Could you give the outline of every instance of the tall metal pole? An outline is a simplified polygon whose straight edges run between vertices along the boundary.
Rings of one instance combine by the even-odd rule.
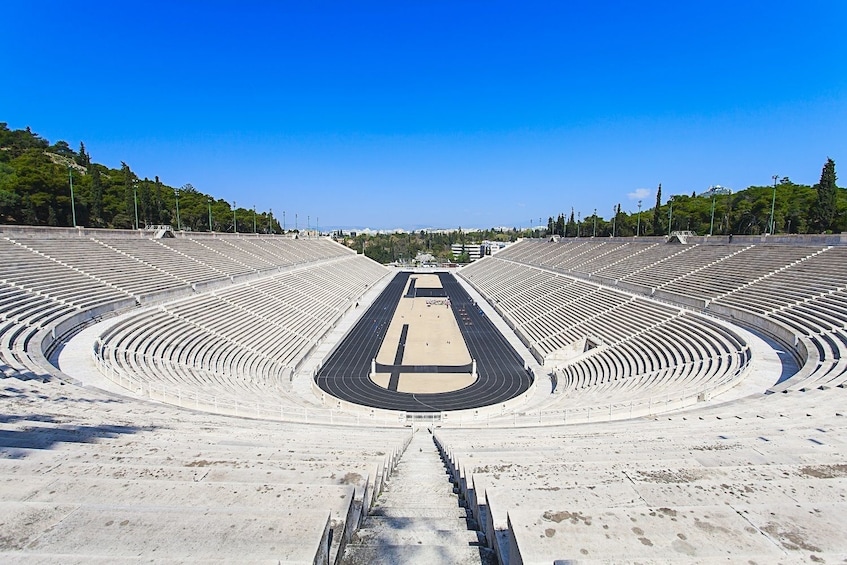
[[[133,182],[134,200],[135,223],[135,229],[138,230],[139,228],[138,214],[137,191],[137,186],[135,182]]]
[[[274,222],[272,208],[270,208],[269,211],[269,229],[271,234],[272,234],[276,233],[273,227],[273,220]]]
[[[616,231],[616,224],[617,210],[616,206],[613,206],[613,228],[612,237],[615,237]]]
[[[668,234],[669,236],[672,230],[672,223],[673,201],[673,195],[669,200],[670,207],[669,210]]]
[[[177,227],[178,231],[181,231],[181,227],[179,211],[179,189],[174,189],[175,195],[176,209]]]
[[[254,203],[253,210],[253,232],[254,234],[257,233],[256,226],[256,207]]]
[[[212,214],[211,207],[211,198],[208,202],[208,206],[209,226],[209,231],[212,232],[213,230]]]
[[[769,229],[769,233],[772,234],[774,233],[774,222],[775,200],[777,183],[778,175],[773,175],[773,192],[771,212],[770,216]]]
[[[576,238],[580,237],[581,217],[581,212],[577,212],[577,227]]]
[[[283,233],[285,233],[286,229],[286,213],[287,212],[283,211]]]
[[[72,170],[72,166],[68,165],[71,202],[73,227],[75,228],[77,227],[75,211],[75,202],[73,189]]]
[[[236,201],[233,201],[233,233],[237,233],[237,228],[236,209]]]
[[[640,199],[638,202],[638,209],[639,209],[638,214],[637,227],[636,236],[637,238],[640,234],[640,218],[641,212],[642,202]]]
[[[715,212],[715,197],[713,193],[712,202],[711,212],[710,231],[710,236],[713,235],[714,216]]]
[[[593,220],[593,232],[592,237],[596,237],[597,219],[597,210],[595,207],[594,211]]]

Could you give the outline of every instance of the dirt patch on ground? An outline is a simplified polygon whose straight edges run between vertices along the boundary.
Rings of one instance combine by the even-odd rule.
[[[799,473],[806,476],[821,479],[838,478],[847,477],[847,464],[838,464],[834,465],[823,465],[807,466],[799,469]]]
[[[781,543],[784,548],[791,550],[802,550],[814,552],[822,552],[820,548],[814,545],[807,540],[804,532],[795,527],[789,527],[779,524],[771,522],[761,529]]]
[[[590,516],[584,515],[579,512],[557,511],[559,512],[545,511],[542,517],[545,520],[560,523],[566,520],[573,524],[581,522],[586,526],[590,526],[592,522],[592,517]]]
[[[692,471],[682,469],[678,470],[671,470],[646,471],[636,471],[641,479],[646,482],[661,483],[686,483],[693,482],[701,478],[698,474]]]

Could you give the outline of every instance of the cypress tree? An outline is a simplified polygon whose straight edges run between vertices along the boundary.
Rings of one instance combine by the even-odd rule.
[[[835,162],[829,157],[822,170],[820,181],[815,187],[817,195],[817,199],[813,211],[814,220],[816,225],[822,233],[833,228],[837,212],[836,205],[836,183]]]
[[[661,202],[662,187],[660,182],[657,190],[656,203],[653,214],[652,227],[653,231],[653,235],[661,235],[661,216],[660,212]]]

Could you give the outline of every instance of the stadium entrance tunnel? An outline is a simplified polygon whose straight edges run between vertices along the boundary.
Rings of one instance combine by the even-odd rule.
[[[340,343],[315,376],[315,382],[322,391],[335,399],[371,408],[410,412],[442,412],[473,409],[504,403],[525,393],[533,383],[533,376],[521,357],[450,272],[426,274],[399,272]]]

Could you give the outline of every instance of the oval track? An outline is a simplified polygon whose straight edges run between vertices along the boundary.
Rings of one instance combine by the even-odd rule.
[[[523,360],[450,273],[438,273],[442,286],[450,300],[451,306],[471,357],[477,361],[477,381],[461,390],[442,393],[416,394],[392,391],[376,385],[369,378],[371,363],[379,350],[409,277],[410,272],[399,272],[326,361],[314,379],[321,389],[340,399],[369,407],[410,412],[434,412],[471,409],[503,402],[524,393],[532,383],[532,377],[524,368]]]

